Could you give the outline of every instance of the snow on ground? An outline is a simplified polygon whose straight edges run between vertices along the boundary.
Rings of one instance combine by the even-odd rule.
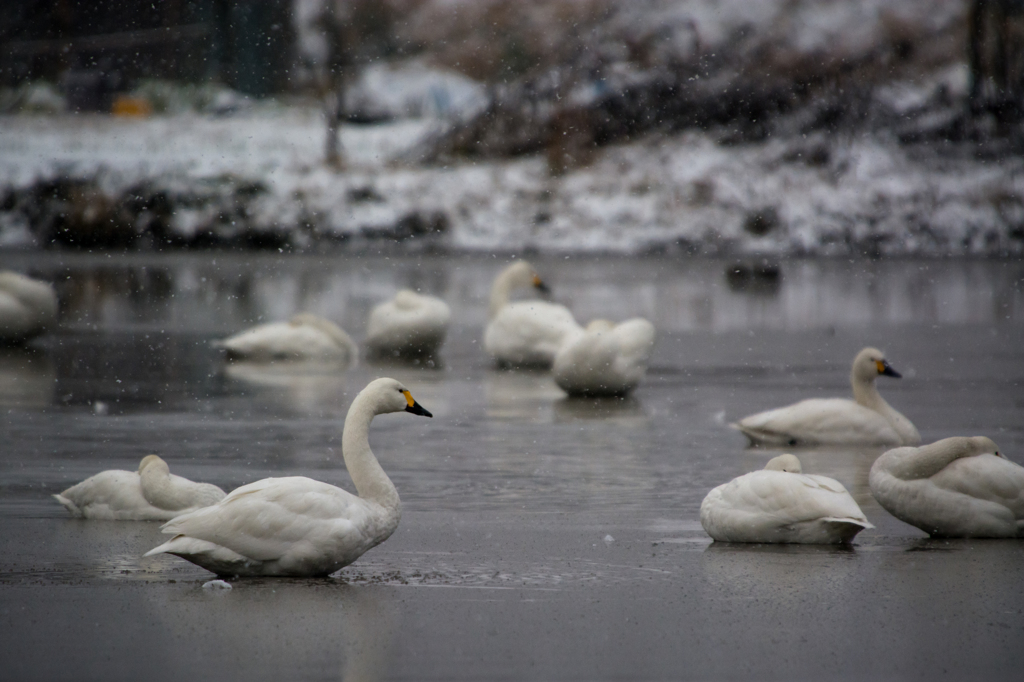
[[[277,106],[226,118],[189,114],[137,120],[95,116],[0,116],[0,200],[9,189],[23,189],[40,180],[64,177],[94,180],[113,199],[141,181],[179,191],[228,176],[261,183],[267,191],[253,195],[246,208],[250,228],[288,234],[299,248],[322,236],[382,234],[410,213],[443,215],[446,228],[442,239],[449,248],[480,251],[534,249],[546,252],[638,252],[679,249],[709,253],[1003,255],[1024,253],[1024,160],[982,161],[961,154],[944,158],[941,151],[902,146],[880,134],[803,138],[725,147],[703,132],[656,137],[600,150],[590,165],[553,178],[542,157],[425,168],[402,162],[402,158],[441,123],[416,119],[384,125],[344,127],[342,138],[349,165],[342,173],[321,164],[324,130],[318,110]],[[37,242],[24,217],[0,201],[0,245],[31,246]],[[217,216],[202,207],[176,206],[171,229],[186,239]]]

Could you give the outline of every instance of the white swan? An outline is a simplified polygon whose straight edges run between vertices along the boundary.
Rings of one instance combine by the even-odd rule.
[[[365,343],[372,355],[409,357],[430,356],[436,353],[445,340],[452,315],[449,306],[439,298],[419,294],[408,289],[401,289],[392,300],[381,304],[372,309],[368,322]]]
[[[22,343],[44,332],[56,324],[58,309],[58,300],[53,287],[48,283],[39,281],[11,271],[2,271],[0,275],[0,343]]]
[[[802,474],[800,462],[794,455],[784,454],[769,461],[764,469],[743,475],[710,491],[702,502],[700,518],[705,531],[716,541],[733,542],[823,544],[849,543],[860,531],[873,526],[841,483],[828,477]]]
[[[118,470],[103,471],[54,496],[73,515],[90,519],[144,521],[167,521],[181,514],[214,504],[225,497],[224,491],[212,484],[195,482],[170,473],[167,463],[156,455],[147,455],[141,461],[137,472]]]
[[[808,399],[789,406],[763,412],[749,416],[730,426],[743,432],[753,444],[762,443],[780,445],[815,444],[907,445],[920,444],[920,435],[912,423],[888,404],[877,391],[874,382],[879,375],[901,377],[889,364],[881,351],[867,347],[858,353],[853,362],[850,378],[854,399]]]
[[[287,322],[262,324],[222,340],[214,342],[214,346],[226,349],[229,358],[262,361],[285,360],[313,360],[352,363],[358,358],[358,349],[353,340],[339,327],[326,319],[307,313],[299,313]]]
[[[568,335],[581,329],[568,309],[561,305],[534,299],[509,303],[510,294],[517,288],[533,287],[543,291],[548,290],[531,265],[524,261],[519,261],[505,268],[494,280],[490,296],[489,321],[485,331],[484,342],[485,350],[502,366],[533,366],[550,369],[557,352]]]
[[[555,383],[570,395],[624,395],[637,386],[643,379],[655,338],[655,327],[645,319],[635,318],[616,325],[608,320],[595,320],[589,323],[585,330],[569,335],[555,356],[552,373]]]
[[[1024,537],[1024,467],[1004,458],[993,441],[985,437],[953,437],[920,447],[901,447],[887,451],[874,462],[869,477],[870,491],[881,506],[897,518],[934,536],[945,537]]]
[[[413,400],[408,390],[395,379],[383,378],[373,381],[355,397],[345,421],[342,443],[344,460],[359,497],[335,486],[304,477],[269,478],[238,488],[218,504],[178,517],[163,526],[162,531],[175,537],[145,554],[172,553],[220,575],[255,576],[325,576],[351,563],[368,550],[386,540],[395,530],[402,514],[399,494],[371,451],[368,441],[369,426],[375,415],[403,411],[418,415],[433,416]]]

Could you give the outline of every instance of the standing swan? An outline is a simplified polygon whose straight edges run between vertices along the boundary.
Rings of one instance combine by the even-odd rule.
[[[73,515],[89,519],[143,521],[167,521],[178,515],[217,503],[226,496],[224,491],[212,484],[194,482],[170,473],[167,463],[157,455],[147,455],[141,461],[137,472],[118,470],[103,471],[54,496]]]
[[[58,309],[57,295],[49,283],[39,281],[11,271],[1,271],[0,276],[0,344],[22,343],[44,332],[56,324]]]
[[[870,491],[879,504],[897,518],[934,536],[1005,538],[1024,537],[1024,468],[1004,458],[993,441],[986,437],[952,437],[921,447],[901,447],[887,451],[874,462],[869,475]]]
[[[214,342],[215,346],[225,348],[229,359],[242,359],[258,361],[291,360],[309,360],[354,363],[358,356],[358,349],[353,340],[339,327],[326,319],[307,313],[299,313],[287,322],[262,324],[225,339]]]
[[[433,415],[415,402],[407,389],[395,379],[381,378],[372,382],[357,395],[349,410],[343,432],[343,458],[359,496],[334,486],[304,477],[267,478],[238,488],[216,505],[176,518],[162,527],[162,531],[175,537],[146,553],[145,557],[169,552],[223,576],[325,576],[351,563],[364,553],[388,538],[396,530],[401,514],[401,503],[396,489],[379,464],[368,444],[369,426],[375,415],[403,411],[429,417]]]
[[[880,350],[868,347],[860,351],[853,361],[850,378],[854,399],[808,399],[792,405],[749,416],[730,426],[743,432],[754,445],[759,443],[781,445],[813,444],[914,445],[920,443],[920,435],[912,423],[884,400],[875,388],[875,379],[881,375],[901,378],[900,374],[891,367]]]
[[[655,338],[655,327],[645,319],[635,318],[616,325],[606,320],[595,320],[589,323],[585,330],[570,335],[555,356],[552,373],[556,383],[569,395],[625,395],[639,384],[644,376]]]
[[[570,311],[562,305],[536,300],[509,302],[510,293],[518,288],[533,287],[542,291],[548,290],[531,265],[524,261],[518,261],[501,272],[494,281],[490,295],[489,320],[484,337],[485,350],[502,366],[533,366],[547,369],[551,367],[556,353],[568,335],[581,330]]]
[[[449,306],[439,298],[419,294],[409,289],[401,289],[393,299],[373,308],[368,321],[366,343],[371,355],[382,357],[392,356],[409,357],[432,356],[436,353],[445,340],[452,315]]]
[[[769,461],[764,469],[743,475],[710,491],[702,502],[700,520],[705,530],[715,541],[730,542],[821,544],[849,543],[862,530],[873,527],[841,483],[828,477],[802,474],[801,464],[794,455],[784,454]]]

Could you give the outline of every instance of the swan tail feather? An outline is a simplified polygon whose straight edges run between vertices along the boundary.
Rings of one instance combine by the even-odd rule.
[[[74,502],[60,494],[53,494],[52,497],[62,504],[69,512],[75,516],[84,516],[82,511]]]

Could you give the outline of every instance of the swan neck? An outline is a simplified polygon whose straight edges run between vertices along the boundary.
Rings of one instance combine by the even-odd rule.
[[[188,506],[188,501],[184,499],[186,491],[180,489],[180,486],[176,486],[169,473],[155,466],[148,466],[139,474],[143,495],[148,502],[158,508],[169,510],[176,510]]]
[[[866,380],[857,376],[854,370],[851,374],[851,384],[854,398],[857,403],[863,406],[878,412],[883,413],[884,408],[889,406],[877,390],[874,380]]]
[[[376,412],[369,398],[361,393],[352,404],[345,421],[342,445],[345,465],[360,497],[366,500],[375,502],[389,510],[396,511],[400,508],[400,500],[396,489],[370,449],[368,438],[370,424]]]
[[[505,270],[494,279],[490,295],[489,312],[489,319],[493,319],[508,302],[513,288],[513,280],[514,272],[509,270]]]

